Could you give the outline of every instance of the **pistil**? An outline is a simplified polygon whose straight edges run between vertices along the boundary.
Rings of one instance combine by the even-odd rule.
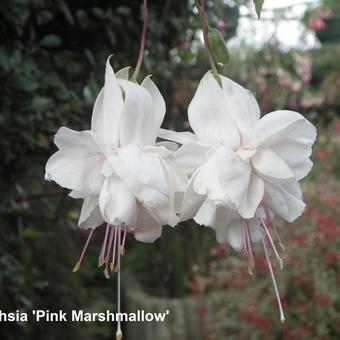
[[[279,309],[280,315],[280,319],[283,324],[285,320],[285,319],[278,290],[275,278],[272,267],[269,257],[267,248],[265,240],[263,234],[261,238],[262,241],[265,253],[265,255],[267,263],[271,276],[275,292]]]
[[[121,252],[117,250],[117,260],[119,271],[118,269],[117,288],[117,309],[118,315],[120,315],[121,309],[121,269],[120,271],[121,265]],[[121,322],[120,318],[118,318],[117,323],[116,340],[120,340],[122,339]],[[121,245],[121,227],[120,225],[116,228],[118,228],[117,233],[118,231],[118,244]]]

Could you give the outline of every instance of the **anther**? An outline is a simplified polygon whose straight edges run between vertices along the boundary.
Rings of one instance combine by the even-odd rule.
[[[103,272],[106,279],[110,279],[110,276],[106,267]]]

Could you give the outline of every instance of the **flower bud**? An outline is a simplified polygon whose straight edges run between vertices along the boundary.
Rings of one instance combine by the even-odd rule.
[[[215,63],[224,65],[229,64],[230,60],[229,52],[223,37],[220,31],[214,28],[208,27],[207,37],[209,46]]]

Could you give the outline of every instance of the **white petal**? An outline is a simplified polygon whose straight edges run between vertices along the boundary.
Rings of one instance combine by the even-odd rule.
[[[143,242],[151,243],[153,242],[161,236],[162,230],[162,225],[153,219],[149,212],[144,208],[141,206],[139,206],[139,210],[138,217],[137,227],[133,232],[136,239],[137,240]]]
[[[245,193],[243,201],[239,208],[239,211],[242,217],[248,219],[254,217],[257,209],[263,198],[264,192],[264,180],[255,174],[252,174],[249,183],[247,190]]]
[[[135,239],[139,241],[148,243],[152,243],[161,236],[162,230],[162,225],[158,223],[154,226],[150,224],[148,225],[144,228],[140,228],[135,231],[134,232]]]
[[[244,233],[242,227],[242,222],[238,221],[239,222],[235,222],[228,227],[227,232],[227,240],[230,245],[235,249],[239,251],[244,247]]]
[[[121,117],[124,105],[122,94],[113,70],[109,62],[110,58],[109,56],[106,63],[105,78],[105,84],[103,90],[100,92],[96,101],[92,118],[92,130],[100,135],[106,143],[115,146],[119,145],[119,134]]]
[[[224,207],[218,207],[216,213],[216,217],[215,224],[211,227],[215,228],[217,241],[221,243],[229,243],[234,249],[239,250],[243,249],[244,245],[244,229],[246,225],[248,225],[251,241],[254,242],[259,241],[261,237],[261,232],[258,220],[254,218],[245,220],[236,212],[228,209]]]
[[[176,162],[172,161],[174,160],[170,158],[164,158],[163,161],[166,165],[171,176],[173,184],[173,188],[175,192],[182,192],[184,193],[187,187],[188,183],[188,178],[182,168],[178,166]]]
[[[155,137],[158,132],[153,125],[148,124],[154,120],[154,115],[153,104],[151,96],[147,90],[141,86],[132,82],[124,80],[119,80],[119,84],[123,88],[125,96],[125,100],[121,126],[120,136],[121,146],[132,144],[140,146],[147,145],[153,145],[155,141]]]
[[[261,229],[260,222],[258,219],[251,219],[249,220],[248,221],[248,226],[250,233],[251,240],[252,242],[256,242],[260,241],[263,235],[263,233]]]
[[[215,206],[214,205],[212,201],[208,199],[206,199],[200,207],[196,214],[194,218],[195,222],[199,224],[200,225],[210,226],[214,226],[215,225],[216,215],[216,211],[217,207]]]
[[[312,164],[309,160],[312,150],[312,146],[315,141],[316,135],[315,127],[302,116],[298,113],[287,111],[293,122],[284,129],[279,131],[277,134],[273,135],[263,142],[267,144],[270,143],[273,151],[282,158],[292,170],[297,180],[304,178],[311,168]],[[287,113],[283,111],[280,111],[275,114],[269,114],[273,117],[270,121],[276,120]]]
[[[104,223],[104,220],[100,212],[99,206],[98,203],[98,197],[96,196],[88,196],[84,198],[84,199],[78,223],[79,228],[89,229],[93,229],[99,226]]]
[[[81,131],[75,131],[71,129],[65,127],[61,127],[57,132],[54,139],[54,142],[58,148],[58,149],[66,154],[71,155],[77,154],[79,157],[93,155],[105,152],[105,147],[103,143],[99,137],[95,134],[89,130]]]
[[[251,162],[254,167],[259,174],[263,176],[266,176],[270,178],[281,179],[287,180],[288,179],[294,179],[294,173],[285,161],[276,153],[269,147],[259,147],[255,155],[251,158]]]
[[[216,209],[215,223],[211,226],[216,232],[216,238],[219,243],[228,243],[231,239],[232,244],[238,244],[238,234],[232,231],[230,232],[229,230],[232,225],[239,225],[242,220],[241,216],[235,211],[221,206]]]
[[[119,79],[129,80],[129,72],[131,68],[130,66],[123,68],[116,72],[116,78]]]
[[[112,175],[111,177],[105,180],[104,184],[99,196],[99,205],[102,215],[107,223],[114,224],[120,224],[124,223],[130,226],[134,226],[137,222],[137,207],[135,198],[132,194],[129,188],[119,177]]]
[[[96,98],[94,105],[93,110],[91,121],[91,130],[99,135],[103,135],[103,124],[104,110],[103,106],[104,100],[104,86],[100,91]]]
[[[253,129],[260,117],[260,111],[256,100],[251,92],[225,76],[221,76],[223,87],[223,91],[225,92],[227,99],[226,103],[227,105],[225,109],[226,113],[231,116],[241,134],[242,138],[242,145],[246,145],[248,143],[249,139],[253,133]]]
[[[188,108],[188,114],[190,125],[193,130],[200,141],[204,143],[217,146],[221,143],[231,148],[236,148],[240,146],[240,135],[233,120],[228,111],[228,105],[226,95],[210,71],[202,79],[199,84],[195,94]]]
[[[251,177],[251,168],[249,164],[240,160],[236,153],[223,147],[216,148],[216,150],[206,163],[200,168],[194,183],[194,190],[201,195],[206,195],[217,204],[223,204],[230,207],[230,208],[240,210],[244,201],[244,197],[248,189],[249,182]]]
[[[244,161],[248,161],[251,157],[255,155],[256,151],[257,151],[256,148],[252,147],[240,147],[236,152],[239,157]]]
[[[158,154],[150,152],[144,152],[134,145],[129,145],[119,150],[119,156],[108,158],[116,174],[126,182],[130,189],[142,205],[148,209],[153,218],[162,224],[177,224],[178,220],[175,214],[174,207],[174,191],[173,180],[166,164]]]
[[[156,154],[152,153],[143,152],[137,147],[133,145],[129,145],[119,150],[118,156],[110,157],[108,159],[116,174],[126,182],[130,189],[141,203],[146,204],[149,206],[157,206],[168,200],[170,185],[160,157]]]
[[[166,106],[163,98],[160,92],[155,84],[149,76],[145,78],[141,85],[143,87],[148,91],[152,99],[152,107],[153,113],[150,118],[152,118],[148,122],[148,128],[151,134],[150,138],[151,142],[150,144],[154,144],[158,134],[161,125],[163,121],[166,110]]]
[[[183,198],[183,201],[182,206],[180,210],[180,219],[181,221],[185,221],[192,218],[196,215],[198,210],[205,200],[206,196],[198,194],[193,188],[196,178],[200,171],[200,169],[198,169],[192,176],[188,184],[188,186]]]
[[[304,178],[310,171],[313,165],[313,163],[311,160],[307,159],[306,161],[299,163],[293,165],[295,166],[292,166],[295,176],[296,180],[300,180]]]
[[[183,145],[174,153],[170,156],[174,161],[177,164],[182,168],[183,168],[186,173],[190,175],[200,166],[206,161],[208,152],[212,149],[208,146],[206,146],[199,143],[189,143]]]
[[[90,195],[95,195],[99,193],[104,179],[100,173],[104,157],[101,155],[96,155],[78,158],[77,154],[72,155],[70,154],[66,154],[62,151],[58,151],[47,162],[45,170],[45,179],[54,181],[63,187],[78,191]]]
[[[283,218],[288,222],[292,222],[298,217],[302,214],[305,208],[305,204],[302,199],[302,194],[298,183],[294,181],[287,183],[271,183],[266,180],[265,187],[264,202],[270,209]]]
[[[167,150],[172,151],[177,151],[179,147],[177,143],[168,141],[165,141],[161,142],[157,142],[155,145],[156,147],[161,146],[165,147]]]
[[[142,148],[144,153],[145,152],[153,153],[163,158],[167,158],[174,152],[167,148],[170,145],[165,145],[161,143],[156,143],[155,145],[149,146],[145,146]],[[175,143],[169,142],[163,142],[166,143],[170,143],[175,144]],[[177,144],[176,144],[176,148],[177,148]],[[173,148],[173,146],[170,147]]]
[[[151,207],[150,211],[152,216],[162,224],[167,224],[174,227],[179,223],[179,219],[176,213],[175,206],[175,200],[183,194],[182,190],[184,191],[184,185],[180,182],[187,179],[180,178],[181,174],[177,172],[175,168],[172,167],[171,162],[165,160],[161,158],[162,163],[166,173],[170,185],[168,195],[168,202],[162,205],[162,210],[161,207],[155,207],[155,208]]]
[[[84,196],[81,192],[74,190],[73,190],[67,195],[70,196],[72,198],[77,199],[84,198]]]
[[[291,136],[287,139],[302,139],[307,144],[313,145],[316,137],[316,132],[315,127],[300,114],[294,111],[282,110],[278,110],[270,113],[261,118],[261,119],[255,127],[255,134],[251,144],[271,146],[280,142],[284,142],[285,136]]]
[[[100,173],[104,158],[102,154],[103,144],[95,134],[90,131],[74,131],[68,128],[62,127],[58,131],[55,137],[55,143],[60,150],[49,159],[46,165],[45,179],[54,181],[63,187],[82,192],[83,194],[92,195],[98,194],[101,188],[103,179]]]
[[[159,137],[163,139],[176,142],[180,144],[184,144],[198,141],[197,137],[194,134],[190,132],[176,132],[174,131],[161,128],[158,133],[158,137]]]

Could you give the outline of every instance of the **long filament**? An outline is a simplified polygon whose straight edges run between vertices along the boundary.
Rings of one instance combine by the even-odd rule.
[[[121,255],[124,255],[125,251],[125,243],[127,232],[127,227],[124,223],[124,233],[122,242],[120,246]]]
[[[110,225],[110,232],[109,241],[107,249],[107,252],[104,260],[105,262],[104,276],[108,279],[110,278],[108,271],[109,261],[110,252],[112,247],[113,239],[115,231],[114,226]]]
[[[119,268],[118,270],[117,285],[117,308],[118,316],[120,315],[121,309],[121,253],[118,248],[117,251],[117,264]],[[121,322],[120,317],[118,317],[117,324],[116,340],[118,340],[122,339]],[[118,236],[118,243],[120,246],[121,242],[121,227],[120,224],[117,228]]]
[[[272,248],[278,261],[280,265],[280,269],[284,268],[283,267],[283,261],[278,252],[273,241],[271,236],[265,223],[260,216],[257,215],[266,234],[268,238]]]
[[[250,269],[254,267],[254,260],[253,256],[252,243],[249,229],[249,225],[247,221],[245,226],[246,230],[246,237],[248,245],[248,249],[250,264],[248,265],[250,274],[252,275],[252,270]]]
[[[272,267],[269,257],[267,248],[263,235],[262,235],[261,239],[262,241],[265,253],[266,259],[271,276],[275,292],[279,309],[280,313],[280,319],[282,323],[286,320],[285,319],[283,311],[279,294],[275,278]]]
[[[112,258],[111,267],[111,271],[115,271],[115,264],[116,250],[117,238],[118,228],[116,224],[114,227],[115,228],[114,231],[114,242],[112,252]]]
[[[276,226],[273,220],[270,215],[270,213],[268,207],[264,204],[262,204],[262,207],[265,213],[267,221],[270,221],[270,223],[272,226],[274,230],[275,235],[280,247],[284,252],[285,248],[282,242]]]
[[[98,267],[102,266],[105,263],[104,258],[106,247],[108,235],[110,229],[110,225],[108,224],[107,224],[105,236],[104,240],[100,254],[98,262]]]
[[[79,269],[84,256],[88,246],[93,234],[94,230],[95,229],[92,229],[88,237],[86,242],[79,259],[75,266],[74,265],[73,272],[77,272]]]

